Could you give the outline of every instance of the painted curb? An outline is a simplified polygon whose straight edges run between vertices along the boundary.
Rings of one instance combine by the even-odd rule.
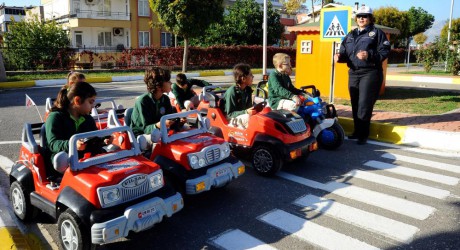
[[[408,145],[423,148],[439,150],[450,152],[460,152],[460,132],[456,132],[442,131],[418,128],[406,126],[399,126],[388,123],[371,122],[370,133],[369,138],[374,140],[396,144]],[[345,117],[339,117],[339,122],[345,130],[346,134],[351,134],[353,131],[353,119]]]
[[[452,84],[460,84],[460,77],[440,77],[420,76],[400,75],[395,75],[391,74],[391,75],[387,74],[386,76],[386,80],[401,81],[408,81],[422,83],[431,83]]]
[[[19,81],[17,82],[4,82],[0,83],[0,89],[5,88],[24,88],[31,87],[35,86],[35,81]]]

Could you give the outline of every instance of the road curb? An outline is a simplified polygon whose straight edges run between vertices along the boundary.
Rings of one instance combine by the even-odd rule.
[[[418,128],[407,126],[400,126],[387,123],[371,122],[369,138],[374,140],[396,144],[406,145],[430,149],[453,152],[460,152],[460,133],[456,132],[442,131]],[[342,126],[347,134],[351,134],[353,131],[353,119],[345,117],[339,117],[339,122]]]
[[[405,75],[391,74],[387,74],[386,76],[386,80],[401,81],[407,81],[421,83],[432,83],[451,84],[460,84],[460,77],[441,77],[421,76]]]

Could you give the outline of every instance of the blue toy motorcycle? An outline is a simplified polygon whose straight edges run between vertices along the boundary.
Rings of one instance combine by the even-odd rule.
[[[313,134],[316,138],[318,143],[321,148],[332,150],[337,148],[343,144],[344,138],[344,131],[342,127],[338,122],[337,113],[334,105],[323,102],[320,96],[320,92],[313,84],[299,88],[306,94],[300,97],[303,104],[299,108],[297,112],[300,116],[302,116],[305,122],[308,123],[313,130]],[[307,92],[311,88],[311,93]]]

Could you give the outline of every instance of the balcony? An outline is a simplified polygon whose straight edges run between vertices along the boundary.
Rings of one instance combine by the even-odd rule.
[[[123,12],[102,11],[86,10],[77,10],[73,12],[72,12],[70,16],[70,18],[80,18],[99,19],[103,19],[108,20],[106,19],[113,20],[131,20],[131,13]]]

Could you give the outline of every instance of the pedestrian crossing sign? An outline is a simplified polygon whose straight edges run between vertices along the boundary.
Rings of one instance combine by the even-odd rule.
[[[351,29],[351,7],[345,6],[346,7],[328,8],[321,10],[320,29],[320,41],[336,41],[340,42],[346,35]]]

